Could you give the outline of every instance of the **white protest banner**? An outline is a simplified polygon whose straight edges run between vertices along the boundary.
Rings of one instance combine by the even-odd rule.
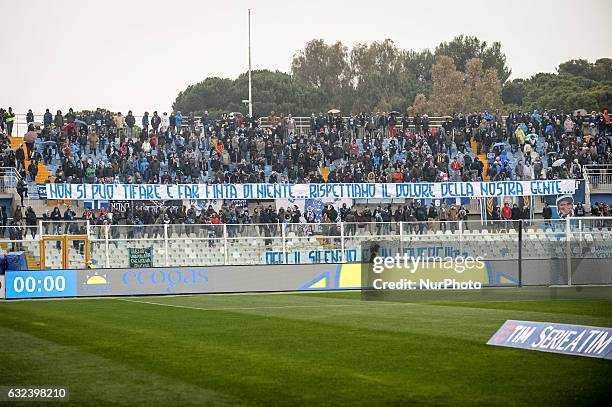
[[[524,181],[472,182],[416,183],[340,183],[318,184],[46,184],[47,199],[94,200],[129,200],[226,199],[327,199],[334,198],[349,199],[372,198],[401,198],[424,199],[502,197],[574,194],[576,189],[576,180],[532,180]]]

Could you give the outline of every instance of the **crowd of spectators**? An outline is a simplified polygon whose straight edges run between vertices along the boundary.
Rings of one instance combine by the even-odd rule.
[[[31,109],[27,115],[28,131],[37,131],[39,140],[13,150],[8,140],[16,117],[10,108],[0,110],[0,157],[2,166],[15,167],[31,180],[36,178],[39,161],[49,165],[59,163],[52,182],[144,183],[369,182],[429,182],[490,180],[582,177],[582,165],[612,163],[611,123],[607,109],[601,112],[514,112],[506,117],[486,111],[446,116],[441,126],[433,127],[427,114],[412,116],[395,112],[372,114],[362,113],[343,118],[338,114],[312,114],[307,128],[299,128],[292,116],[271,114],[262,120],[236,113],[227,114],[217,119],[210,118],[206,112],[198,118],[192,112],[184,116],[180,112],[144,114],[137,119],[130,110],[125,116],[102,109],[91,112],[45,112],[41,123],[36,123]],[[161,209],[141,208],[126,213],[86,211],[84,216],[94,224],[134,225],[191,224],[311,223],[315,220],[309,213],[297,214],[291,209],[255,208],[252,213],[236,208],[225,208],[219,212],[182,207]],[[425,231],[433,220],[450,221],[464,219],[468,214],[462,206],[427,206],[416,204],[387,207],[324,211],[321,223],[334,223],[339,220],[364,225],[370,222],[377,224],[377,233],[385,232],[386,222],[419,222]],[[23,198],[12,217],[14,222],[22,222],[33,234],[36,216],[30,207],[22,214]],[[520,208],[494,208],[492,218],[502,220],[525,218]],[[71,220],[73,210],[67,210],[63,215],[57,209],[41,217],[46,220]],[[595,216],[609,213],[608,208],[594,205]],[[475,143],[475,152],[469,145]]]
[[[506,119],[506,128],[507,140],[513,150],[521,150],[523,155],[517,163],[515,171],[519,179],[541,179],[545,163],[551,176],[561,178],[582,178],[582,169],[584,165],[599,164],[612,164],[612,127],[608,109],[603,109],[602,113],[593,111],[589,114],[583,110],[578,110],[570,114],[552,111],[540,114],[537,110],[530,114],[521,112],[511,113]]]
[[[328,204],[319,215],[311,208],[303,212],[296,206],[276,209],[271,205],[256,205],[251,207],[223,206],[217,211],[211,205],[204,209],[193,206],[160,206],[139,204],[127,210],[101,208],[96,210],[86,208],[79,217],[71,206],[66,206],[62,209],[58,206],[39,217],[30,206],[25,209],[18,205],[12,214],[12,221],[2,206],[0,213],[0,223],[8,228],[2,228],[5,238],[21,240],[30,236],[34,239],[39,233],[39,220],[43,220],[43,234],[87,234],[86,226],[88,222],[99,239],[105,236],[104,228],[95,228],[99,226],[112,225],[108,232],[111,239],[122,238],[164,238],[164,225],[171,225],[169,237],[187,237],[193,233],[198,237],[223,238],[225,224],[228,238],[245,237],[269,237],[280,236],[279,224],[287,224],[296,235],[305,236],[311,235],[340,236],[339,222],[344,222],[344,233],[346,237],[361,235],[366,231],[373,235],[398,235],[399,223],[404,221],[404,233],[424,234],[428,232],[447,231],[456,232],[459,222],[468,220],[469,210],[463,205],[432,204],[428,205],[415,201],[408,204],[367,205],[350,207],[345,204],[338,208]],[[530,210],[506,203],[501,208],[496,206],[488,219],[494,221],[489,226],[496,230],[507,228],[515,221],[522,219],[529,221],[531,217]],[[612,206],[596,201],[589,212],[580,203],[573,209],[573,216],[580,217],[588,216],[601,217],[612,216]],[[552,209],[547,204],[543,211],[543,219],[548,222],[552,216]],[[464,222],[463,229],[471,229],[470,222]]]
[[[611,163],[610,119],[607,110],[587,114],[564,114],[556,111],[527,113],[515,112],[505,117],[487,112],[448,115],[440,127],[432,127],[427,115],[411,117],[397,113],[361,114],[343,118],[339,115],[312,114],[308,129],[298,130],[294,118],[273,113],[263,122],[234,112],[217,119],[208,118],[207,113],[196,119],[192,112],[185,117],[179,112],[145,114],[137,119],[130,110],[126,116],[104,110],[76,113],[71,108],[65,116],[60,110],[53,116],[48,109],[43,116],[38,143],[5,152],[8,142],[0,140],[4,166],[14,166],[28,174],[30,181],[37,176],[38,162],[59,163],[53,182],[92,183],[150,183],[365,182],[432,182],[481,180],[485,178],[485,165],[476,155],[487,153],[487,180],[579,177],[582,165],[594,163]],[[9,131],[10,117],[4,113],[3,126]],[[27,120],[33,130],[34,115],[29,110]],[[470,140],[476,143],[476,151],[472,152]],[[559,159],[565,160],[563,164],[552,166]],[[30,163],[26,169],[26,155]]]

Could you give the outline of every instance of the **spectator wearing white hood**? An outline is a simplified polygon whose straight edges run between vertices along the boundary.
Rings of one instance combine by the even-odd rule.
[[[535,175],[534,174],[534,168],[532,165],[531,161],[526,161],[524,165],[523,175],[525,180],[530,180],[534,179]]]
[[[142,151],[146,154],[150,153],[150,152],[152,148],[150,143],[148,139],[145,139],[143,143],[142,144]]]
[[[170,123],[169,118],[167,112],[164,112],[161,118],[161,130],[162,132],[166,132],[168,130]]]
[[[569,134],[573,133],[574,129],[574,123],[570,116],[568,116],[564,122],[564,129],[565,133]]]

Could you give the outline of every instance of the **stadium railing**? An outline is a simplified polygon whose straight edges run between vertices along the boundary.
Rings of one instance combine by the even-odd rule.
[[[16,119],[13,130],[13,136],[21,137],[27,132],[28,126],[25,114],[20,113],[16,113]],[[296,134],[301,134],[310,130],[310,117],[292,117],[295,123]],[[429,117],[430,123],[430,127],[441,127],[444,121],[445,117]],[[262,116],[259,120],[260,124],[264,127],[269,127],[268,118]],[[36,114],[34,117],[34,123],[42,124],[43,120],[43,115]],[[136,120],[135,128],[141,128],[142,116],[134,116]],[[182,128],[188,128],[187,117],[183,116]],[[200,116],[195,116],[197,126],[200,127]],[[412,124],[413,116],[409,116],[410,123],[409,128],[415,128]],[[346,122],[349,118],[347,116],[343,116],[343,120]],[[395,126],[401,129],[401,121]],[[356,128],[360,127],[358,123],[356,123]]]
[[[40,255],[51,257],[52,261],[45,262],[46,268],[61,268],[62,248],[57,242],[61,236],[75,236],[88,241],[91,247],[91,257],[99,267],[110,268],[128,267],[130,248],[150,248],[153,252],[152,266],[160,267],[226,265],[328,263],[360,262],[362,245],[371,241],[394,241],[403,249],[442,247],[449,253],[468,253],[482,255],[491,260],[526,258],[560,258],[568,256],[587,256],[612,258],[612,217],[581,217],[567,219],[504,221],[397,222],[290,224],[228,224],[212,225],[182,224],[128,225],[95,225],[83,220],[67,221],[41,221],[35,226],[11,226],[0,228],[0,240],[3,250],[14,251],[21,248],[40,263]],[[84,254],[80,245],[79,250],[67,249],[78,264],[84,264]],[[41,254],[40,244],[43,240],[54,242],[45,246],[45,253]]]
[[[594,190],[597,192],[601,192],[612,191],[612,164],[593,164],[589,165],[585,165],[583,169],[585,174],[585,178],[588,182],[590,190]]]
[[[11,189],[16,188],[17,184],[22,177],[20,173],[16,169],[15,167],[0,167],[0,192],[9,192]]]

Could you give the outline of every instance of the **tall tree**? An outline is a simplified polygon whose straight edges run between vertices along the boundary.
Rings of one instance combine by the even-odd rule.
[[[338,106],[342,101],[342,94],[351,87],[351,72],[350,68],[348,48],[340,42],[330,45],[326,45],[322,39],[316,39],[308,42],[303,50],[299,51],[294,55],[291,66],[292,75],[297,79],[322,91],[328,98],[328,103]]]
[[[188,86],[185,90],[179,93],[173,105],[173,110],[180,110],[184,112],[201,112],[205,110],[209,110],[222,109],[226,112],[232,102],[240,103],[240,96],[234,94],[234,90],[233,81],[225,78],[210,77],[197,84]]]
[[[357,44],[350,53],[350,60],[353,82],[355,88],[353,110],[367,110],[373,107],[377,110],[388,111],[399,105],[403,105],[404,101],[399,88],[401,80],[400,76],[403,74],[401,62],[399,58],[400,52],[395,45],[392,40],[388,39],[381,43],[375,42],[369,45],[363,44]]]
[[[436,57],[436,62],[432,68],[432,74],[433,86],[429,106],[432,114],[448,114],[464,111],[465,102],[464,101],[464,96],[467,92],[464,80],[464,74],[458,71],[452,58],[444,55],[440,55]]]
[[[425,114],[430,112],[430,106],[425,95],[421,93],[417,94],[411,107],[409,108],[410,114],[418,116]]]
[[[504,104],[510,104],[520,106],[523,104],[523,100],[525,96],[525,80],[518,78],[511,81],[506,82],[503,87],[502,92],[502,99]]]
[[[435,61],[435,57],[429,49],[426,49],[420,52],[411,50],[407,51],[403,51],[401,56],[403,67],[406,71],[412,74],[418,81],[425,82],[430,82],[432,78],[431,73],[432,67]]]
[[[595,61],[593,65],[592,72],[592,79],[599,81],[612,81],[612,58],[602,58]]]
[[[557,70],[559,74],[568,74],[578,76],[597,81],[612,81],[612,59],[608,58],[603,58],[595,61],[595,64],[583,59],[570,60],[560,64]]]
[[[307,115],[335,107],[347,113],[396,110],[403,111],[409,105],[418,113],[444,114],[499,108],[504,103],[508,108],[528,110],[556,109],[568,111],[580,108],[599,110],[612,105],[612,58],[601,58],[592,63],[581,59],[562,62],[558,68],[558,74],[538,74],[530,78],[507,81],[510,71],[499,43],[488,44],[475,37],[460,36],[447,43],[441,43],[433,53],[426,49],[421,52],[401,50],[390,39],[369,44],[358,44],[350,50],[340,42],[328,45],[321,40],[313,40],[307,43],[304,49],[296,53],[292,62],[292,75],[264,70],[253,72],[255,115],[267,115],[270,110],[297,115]],[[235,80],[220,78],[208,78],[179,92],[173,107],[186,112],[208,110],[213,115],[223,112],[247,110],[241,102],[247,95],[247,78],[244,74]]]
[[[465,73],[459,71],[456,67],[452,58],[441,55],[436,58],[436,62],[432,68],[433,87],[428,106],[433,114],[445,115],[460,112],[468,112],[500,109],[502,105],[501,94],[501,84],[494,69],[484,70],[482,61],[477,58],[472,58],[466,62]],[[416,103],[421,101],[416,101],[412,108],[417,109]]]
[[[587,60],[581,59],[574,59],[576,60],[571,60],[561,63],[557,69],[559,74],[567,74],[589,78],[591,77],[591,72],[593,64],[589,63]]]
[[[464,111],[473,111],[496,110],[500,109],[502,105],[501,94],[501,84],[498,78],[495,69],[490,68],[485,71],[483,68],[483,62],[477,58],[472,58],[466,62],[465,82],[466,90],[463,96],[464,104]]]
[[[467,61],[473,58],[478,58],[482,60],[484,69],[494,68],[497,72],[498,77],[502,83],[506,82],[511,73],[511,69],[507,65],[506,55],[501,51],[501,43],[495,41],[489,46],[486,41],[480,41],[477,37],[460,35],[456,37],[450,42],[443,42],[436,47],[435,52],[435,56],[444,55],[451,57],[454,61],[459,71],[465,72]]]
[[[274,72],[267,70],[257,70],[252,72],[253,88],[254,116],[266,116],[273,110],[279,113],[307,116],[324,106],[324,94],[320,90],[293,79],[290,75],[278,71]],[[207,109],[212,117],[217,117],[222,113],[234,111],[246,114],[246,106],[240,102],[248,95],[248,73],[243,73],[235,80],[216,78],[209,78],[198,84],[189,86],[186,90],[179,93],[173,106],[175,110],[186,112],[194,111],[200,113]]]
[[[596,81],[583,77],[565,73],[561,74],[540,73],[524,81],[525,94],[521,108],[527,110],[534,110],[555,109],[567,112],[580,108],[588,110],[599,110],[612,105],[612,81]]]

